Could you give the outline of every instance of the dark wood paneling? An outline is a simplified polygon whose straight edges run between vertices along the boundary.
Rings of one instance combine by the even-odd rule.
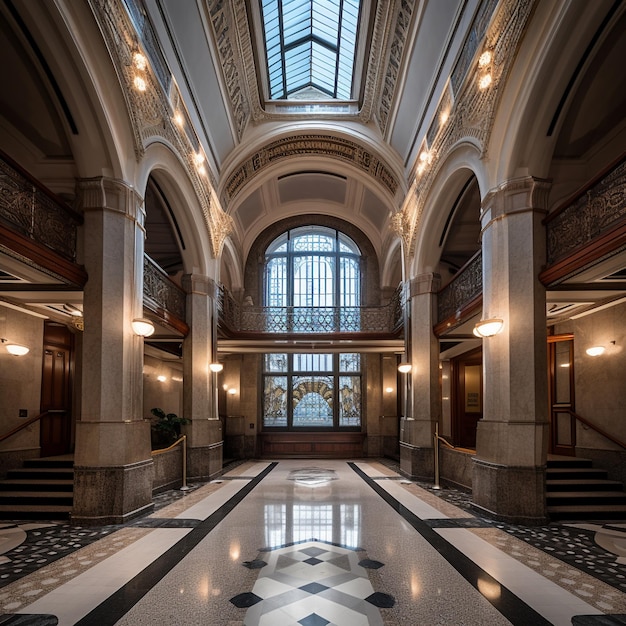
[[[288,433],[264,433],[260,434],[261,450],[261,455],[265,457],[286,458],[304,457],[309,458],[358,458],[364,456],[363,450],[365,434],[361,433],[296,433],[290,432]]]

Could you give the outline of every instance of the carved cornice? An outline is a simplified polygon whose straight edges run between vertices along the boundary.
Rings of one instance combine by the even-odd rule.
[[[211,242],[211,253],[216,259],[220,253],[224,240],[233,230],[232,218],[223,212],[214,192],[216,184],[213,174],[207,167],[201,174],[195,162],[195,155],[199,148],[199,141],[190,129],[177,125],[173,119],[173,112],[185,110],[178,88],[173,83],[166,93],[163,78],[163,60],[158,58],[155,66],[159,72],[159,76],[152,70],[154,60],[150,54],[150,48],[145,45],[146,35],[139,36],[121,0],[90,0],[91,7],[100,28],[119,79],[121,92],[125,100],[135,142],[135,155],[138,162],[142,159],[148,145],[156,141],[162,142],[169,146],[178,157],[191,182],[201,207]],[[133,62],[133,55],[140,51],[148,60],[147,67],[140,73],[146,88],[142,91],[137,89],[134,82],[138,72]],[[149,28],[149,24],[144,24],[144,31]]]
[[[439,164],[455,145],[462,141],[472,141],[485,157],[503,85],[515,59],[516,53],[535,5],[535,0],[504,0],[498,4],[493,0],[489,0],[477,14],[463,46],[465,51],[457,63],[450,81],[437,108],[437,116],[431,124],[423,147],[429,156],[429,166],[420,171],[419,166],[414,173],[410,193],[414,194],[414,202],[407,202],[404,210],[413,212],[405,217],[404,222],[410,226],[408,249],[412,252],[415,244],[427,198],[439,170]],[[489,50],[492,56],[488,68],[479,68],[477,58],[483,50]],[[479,86],[479,79],[487,70],[491,75],[491,84],[482,90]],[[449,102],[451,107],[446,121],[442,121],[440,114],[444,110],[445,102]],[[484,32],[482,43],[479,37]],[[493,15],[488,12],[495,9]],[[470,51],[474,55],[469,58]]]
[[[277,140],[265,146],[249,156],[230,176],[225,184],[222,200],[225,207],[236,196],[251,179],[264,169],[280,161],[295,157],[308,156],[322,156],[341,160],[354,166],[376,179],[394,196],[398,187],[398,182],[389,166],[379,157],[367,150],[362,146],[350,140],[327,135],[310,135],[291,136]]]

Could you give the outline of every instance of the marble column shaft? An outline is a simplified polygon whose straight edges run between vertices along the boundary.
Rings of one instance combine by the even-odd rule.
[[[120,181],[104,178],[80,180],[78,189],[84,215],[84,263],[89,277],[84,292],[84,319],[81,417],[76,426],[75,475],[73,519],[88,523],[120,522],[152,507],[153,465],[151,455],[149,423],[143,419],[142,397],[143,339],[132,332],[132,319],[142,316],[144,233],[144,212],[141,199],[132,188]]]
[[[215,300],[216,284],[210,277],[189,273],[183,277],[183,286],[187,293],[187,321],[190,331],[183,344],[183,416],[191,422],[184,427],[184,431],[187,436],[188,476],[194,478],[208,478],[220,472],[222,468],[223,433],[217,405],[217,384],[219,375],[212,372],[208,366],[214,359],[214,346]]]
[[[400,445],[401,467],[403,472],[413,477],[430,478],[434,477],[434,428],[441,416],[441,407],[439,377],[439,343],[433,332],[436,312],[436,303],[435,296],[441,280],[437,274],[422,274],[412,279],[409,286],[410,360],[412,367],[410,374],[400,374],[401,380],[405,376],[410,376],[408,415],[401,420],[400,431]]]
[[[477,428],[477,454],[474,460],[473,483],[473,501],[477,506],[501,518],[519,521],[542,521],[545,517],[545,466],[548,439],[547,374],[547,347],[545,315],[545,289],[537,278],[545,260],[545,233],[543,224],[548,186],[545,182],[528,177],[507,182],[488,194],[483,201],[482,222],[483,294],[483,318],[503,318],[505,327],[499,335],[483,339],[483,417]]]

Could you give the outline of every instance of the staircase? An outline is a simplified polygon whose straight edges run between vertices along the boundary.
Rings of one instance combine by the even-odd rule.
[[[547,512],[551,520],[605,520],[626,519],[626,494],[620,481],[608,480],[606,470],[593,468],[592,460],[572,457],[551,457],[547,461],[546,484]]]
[[[22,468],[9,471],[6,479],[0,481],[0,519],[9,520],[26,520],[37,519],[54,520],[69,519],[73,503],[73,457],[65,456],[25,460]]]

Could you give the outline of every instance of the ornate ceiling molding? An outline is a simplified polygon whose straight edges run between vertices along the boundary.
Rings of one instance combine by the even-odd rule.
[[[504,0],[499,4],[491,0],[483,5],[477,14],[463,46],[465,50],[457,62],[423,144],[423,150],[428,160],[428,166],[421,171],[419,164],[412,176],[410,193],[414,196],[413,201],[406,202],[401,220],[403,227],[403,235],[409,254],[413,253],[426,201],[439,170],[440,165],[455,146],[464,141],[470,141],[479,148],[481,159],[485,157],[503,87],[514,61],[521,41],[535,5],[535,0]],[[479,67],[479,56],[486,50],[491,53],[488,67]],[[491,78],[489,86],[481,89],[479,80],[488,72]],[[445,120],[441,115],[449,104]]]
[[[200,149],[199,141],[189,123],[180,125],[174,122],[174,113],[179,112],[189,119],[180,94],[174,82],[163,78],[162,60],[156,58],[144,44],[144,39],[139,36],[121,0],[90,0],[92,11],[98,23],[119,79],[121,92],[125,100],[134,138],[135,156],[138,162],[143,158],[147,146],[156,141],[166,144],[176,155],[189,178],[201,207],[211,243],[211,252],[214,258],[219,257],[224,240],[233,230],[232,219],[221,208],[214,191],[216,184],[212,172],[206,167],[199,171],[196,155]],[[144,55],[146,62],[145,68],[139,70],[133,57],[138,52]],[[137,89],[137,77],[143,81],[143,89]],[[144,24],[143,33],[148,28]]]
[[[309,134],[286,137],[275,141],[261,148],[250,155],[227,179],[222,196],[222,204],[227,207],[235,196],[261,171],[278,162],[295,157],[310,156],[322,156],[328,158],[337,159],[356,167],[373,178],[393,196],[397,191],[399,184],[390,167],[380,158],[360,145],[347,139],[321,134]]]

